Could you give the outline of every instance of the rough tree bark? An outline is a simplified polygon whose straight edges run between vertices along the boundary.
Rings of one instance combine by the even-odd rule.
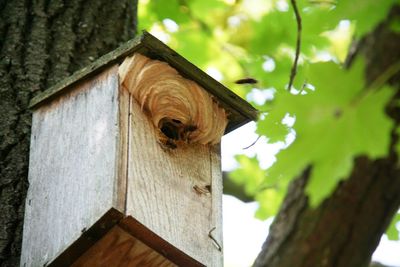
[[[291,184],[286,198],[280,211],[271,227],[269,236],[255,262],[254,266],[273,267],[359,267],[368,266],[373,252],[377,246],[381,237],[400,205],[400,174],[399,157],[394,150],[394,144],[398,141],[398,137],[393,130],[389,155],[385,158],[377,160],[371,160],[365,157],[356,158],[352,172],[348,179],[339,184],[332,195],[316,209],[310,209],[304,190],[312,166]],[[395,63],[400,62],[400,34],[391,32],[388,21],[400,17],[400,7],[395,7],[392,11],[387,21],[378,26],[370,35],[364,38],[358,50],[357,56],[365,56],[367,65],[366,78],[369,83],[375,80],[382,72]],[[396,73],[389,81],[396,91],[394,97],[387,107],[387,113],[396,123],[397,128],[400,123],[400,108],[398,104],[400,97],[400,73]]]
[[[136,29],[136,16],[137,0],[122,0],[118,1],[96,0],[38,0],[34,1],[28,0],[0,0],[0,178],[0,266],[19,266],[19,260],[25,196],[28,185],[27,174],[31,115],[27,108],[28,103],[34,95],[43,90],[104,54],[114,49],[121,43],[134,37]]]

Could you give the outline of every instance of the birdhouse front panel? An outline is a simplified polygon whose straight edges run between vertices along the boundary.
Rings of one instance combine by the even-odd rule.
[[[227,125],[227,117],[224,109],[203,89],[194,82],[183,77],[167,63],[151,59],[138,53],[124,60],[119,69],[121,87],[129,92],[129,100],[128,159],[126,213],[133,216],[166,240],[192,257],[208,266],[220,266],[222,262],[221,211],[222,184],[219,153],[219,143]]]

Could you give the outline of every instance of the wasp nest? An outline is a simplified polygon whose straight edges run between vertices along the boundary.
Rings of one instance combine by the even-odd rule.
[[[119,68],[119,72],[122,86],[128,90],[134,97],[140,105],[142,109],[149,113],[153,123],[169,140],[182,141],[188,143],[215,144],[219,142],[225,130],[227,123],[227,117],[224,109],[218,106],[217,102],[201,87],[194,82],[184,78],[173,68],[164,62],[150,59],[140,54],[136,53],[131,57],[127,57]]]

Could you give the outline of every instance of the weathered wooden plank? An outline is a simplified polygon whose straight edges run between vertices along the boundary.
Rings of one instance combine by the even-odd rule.
[[[130,123],[129,118],[130,107],[129,109],[131,95],[123,88],[119,86],[118,104],[119,116],[118,143],[117,162],[115,188],[114,194],[114,198],[115,208],[125,213],[126,209],[127,173],[128,169],[128,162],[129,134],[128,136]]]
[[[217,210],[213,210],[212,195],[209,191],[212,183],[212,174],[211,151],[210,146],[193,144],[186,146],[180,146],[176,149],[170,150],[159,143],[156,131],[148,117],[142,112],[135,99],[131,100],[131,121],[129,137],[129,159],[127,205],[127,214],[131,215],[167,241],[190,256],[207,266],[220,266],[222,254],[214,245],[209,233],[216,225],[216,218],[211,214],[218,211],[220,216],[221,212],[219,204],[214,205]]]
[[[67,78],[62,80],[53,86],[39,94],[30,101],[30,108],[35,108],[39,105],[52,99],[66,91],[73,85],[77,82],[84,79],[89,78],[98,73],[105,68],[110,65],[122,60],[125,56],[129,55],[136,51],[141,50],[143,47],[142,42],[143,36],[139,36],[125,43],[118,48],[112,51],[101,57],[95,61],[91,64],[77,71]]]
[[[118,84],[117,66],[113,66],[97,76],[77,85],[74,89],[36,110],[33,115],[30,155],[29,174],[29,187],[26,204],[21,263],[22,266],[42,266],[53,259],[79,237],[81,232],[90,226],[111,207],[116,205],[114,196],[117,167],[116,157],[119,144],[118,130],[119,126],[118,107]]]
[[[78,239],[53,261],[47,266],[52,267],[87,266],[161,266],[165,264],[170,266],[200,267],[204,266],[170,244],[150,230],[131,216],[124,217],[124,214],[113,208],[106,212],[99,220],[86,231]]]
[[[93,225],[88,229],[71,245],[65,250],[55,259],[47,267],[69,267],[80,257],[102,238],[116,225],[124,218],[124,214],[113,208],[105,214]]]
[[[213,250],[214,255],[213,258],[212,266],[223,266],[223,236],[222,213],[222,202],[223,186],[222,182],[221,159],[221,149],[220,145],[216,145],[210,148],[211,177],[212,183],[211,182],[212,202],[212,224],[213,226],[212,231],[209,232],[209,236],[212,240],[213,244],[216,249]]]
[[[204,267],[206,266],[190,257],[181,250],[173,246],[165,240],[153,232],[137,220],[131,216],[129,216],[119,222],[118,226],[125,230],[125,231],[151,248],[164,256],[168,259],[175,264],[179,266],[192,267]]]
[[[71,267],[83,267],[87,266],[106,267],[136,267],[140,266],[147,267],[174,267],[176,265],[154,250],[122,229],[118,226],[114,226],[104,237],[80,257]]]

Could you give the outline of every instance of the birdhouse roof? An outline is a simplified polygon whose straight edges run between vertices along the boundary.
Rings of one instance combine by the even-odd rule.
[[[160,60],[166,62],[177,70],[180,74],[186,78],[194,81],[201,86],[212,95],[227,112],[229,122],[226,131],[226,133],[231,131],[252,120],[256,120],[258,115],[257,110],[244,100],[220,83],[201,70],[149,33],[144,30],[143,34],[127,42],[111,52],[103,56],[88,66],[76,72],[69,77],[61,81],[52,87],[42,92],[31,100],[30,107],[34,109],[57,96],[67,91],[71,86],[79,81],[99,72],[111,64],[120,63],[128,56],[134,53],[140,53],[150,58]]]

